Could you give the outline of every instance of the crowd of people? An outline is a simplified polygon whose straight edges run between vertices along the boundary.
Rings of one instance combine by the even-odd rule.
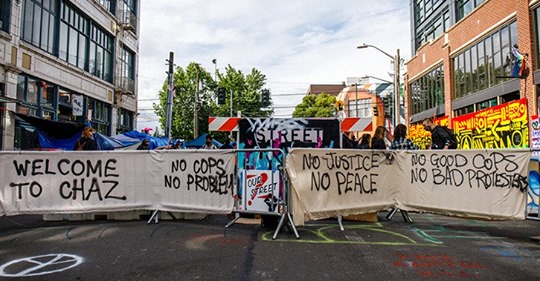
[[[353,148],[361,149],[376,149],[407,150],[416,150],[420,148],[408,138],[407,127],[402,124],[398,124],[394,129],[393,135],[383,126],[378,126],[373,135],[369,134],[363,134],[358,142],[352,137]],[[445,126],[436,125],[432,118],[427,118],[422,123],[425,130],[431,133],[431,149],[457,149],[457,143],[453,131]],[[98,150],[96,143],[93,137],[95,130],[90,127],[85,127],[79,139],[72,150]],[[202,149],[237,149],[236,142],[232,139],[228,139],[224,144],[219,147],[215,144],[211,135],[207,135]],[[185,149],[184,140],[181,139],[171,140],[169,145],[156,148],[157,150],[172,149]],[[136,150],[150,150],[149,139],[144,139]]]
[[[407,127],[402,124],[398,124],[394,129],[393,135],[389,136],[389,131],[383,126],[378,126],[373,135],[367,133],[362,135],[359,141],[355,144],[355,148],[360,149],[374,149],[407,150],[416,150],[420,148],[412,142],[407,133]],[[422,123],[425,130],[431,133],[431,149],[454,149],[458,147],[452,130],[446,127],[435,124],[432,118],[426,118]],[[387,141],[387,139],[391,139],[391,141]]]

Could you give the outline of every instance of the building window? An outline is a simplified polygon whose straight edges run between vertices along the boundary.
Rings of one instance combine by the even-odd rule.
[[[416,114],[438,106],[444,105],[444,78],[443,67],[441,65],[428,73],[409,84],[411,100],[411,114]]]
[[[56,23],[58,19],[58,1],[56,0],[43,1],[39,0],[24,0],[22,3],[22,13],[23,17],[22,24],[22,39],[27,42],[49,53],[53,54],[55,49],[54,45],[56,33]]]
[[[121,108],[119,108],[119,117],[118,126],[116,134],[121,134],[125,132],[128,132],[133,130],[133,112],[131,112],[125,109]]]
[[[110,122],[111,118],[111,108],[109,104],[96,100],[88,98],[87,108],[91,117],[90,123],[94,129],[103,134],[110,135],[111,133],[111,126]]]
[[[114,15],[116,11],[115,10],[116,4],[116,0],[99,0],[98,2],[108,11],[112,13]]]
[[[0,30],[4,31],[5,32],[9,32],[9,28],[10,20],[9,22],[11,10],[11,1],[7,0],[0,0]]]
[[[453,98],[455,99],[470,95],[493,86],[499,84],[512,78],[513,59],[511,53],[511,46],[517,43],[517,22],[513,22],[494,32],[454,57],[453,62],[454,79]]]
[[[357,117],[357,105],[358,100],[349,100],[348,105],[348,116],[351,117]]]
[[[119,65],[120,63],[120,74],[122,77],[126,77],[130,79],[134,80],[135,74],[135,54],[129,50],[125,48],[122,48],[121,51]]]
[[[457,0],[456,3],[456,9],[457,9],[456,13],[457,17],[457,21],[458,21],[465,17],[469,14],[477,7],[485,1],[483,0]]]
[[[53,55],[57,56],[61,59],[102,79],[112,83],[114,41],[112,36],[108,34],[83,14],[79,11],[70,6],[67,2],[58,2],[58,0],[50,0],[46,1],[36,0],[24,0],[22,5],[22,40],[27,42]]]
[[[370,98],[366,98],[368,99],[359,99],[358,102],[358,116],[356,117],[372,117],[372,99]]]
[[[416,50],[422,46],[426,41],[433,40],[443,35],[450,27],[450,20],[448,10],[446,10],[441,13],[437,14],[430,23],[426,24],[424,28],[416,31]]]

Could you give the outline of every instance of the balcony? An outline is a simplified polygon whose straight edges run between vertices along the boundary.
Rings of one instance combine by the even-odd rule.
[[[116,82],[116,92],[123,94],[133,95],[134,93],[135,87],[134,80],[127,77],[117,77]]]
[[[137,31],[137,16],[130,11],[128,10],[122,10],[124,11],[120,11],[119,16],[120,14],[119,25],[125,30]]]

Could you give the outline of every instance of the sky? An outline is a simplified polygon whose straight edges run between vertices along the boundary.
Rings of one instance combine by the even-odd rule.
[[[399,0],[342,0],[338,1],[322,0],[268,0],[264,1],[242,0],[184,0],[180,1],[160,0],[142,0],[140,10],[140,25],[138,79],[139,115],[137,119],[137,129],[159,126],[158,119],[151,109],[167,76],[169,52],[174,52],[174,63],[184,69],[190,62],[196,62],[212,74],[216,68],[222,73],[228,64],[246,74],[253,68],[260,70],[267,78],[266,88],[270,89],[276,117],[291,117],[294,108],[305,95],[310,84],[339,84],[351,77],[371,76],[392,81],[393,65],[390,58],[373,48],[357,49],[358,45],[366,44],[373,45],[393,56],[398,48],[405,62],[410,58],[411,50],[409,1]],[[402,75],[406,68],[404,64],[401,69]],[[218,63],[212,64],[213,58]]]

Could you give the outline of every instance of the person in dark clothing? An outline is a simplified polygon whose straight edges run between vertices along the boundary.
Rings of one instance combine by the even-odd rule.
[[[97,144],[95,140],[93,138],[94,129],[90,127],[86,126],[83,130],[81,137],[75,144],[73,150],[97,150]]]
[[[426,118],[423,122],[424,129],[431,132],[431,149],[449,149],[450,146],[454,144],[453,137],[448,133],[446,129],[435,123],[434,125],[433,118],[429,117],[431,118]]]
[[[386,149],[385,136],[386,129],[382,126],[378,126],[373,137],[371,141],[371,149]]]
[[[148,139],[144,139],[141,144],[137,147],[137,150],[149,150],[149,141]]]
[[[358,149],[370,149],[370,147],[371,135],[366,133],[367,134],[363,134],[358,145],[357,146]]]

